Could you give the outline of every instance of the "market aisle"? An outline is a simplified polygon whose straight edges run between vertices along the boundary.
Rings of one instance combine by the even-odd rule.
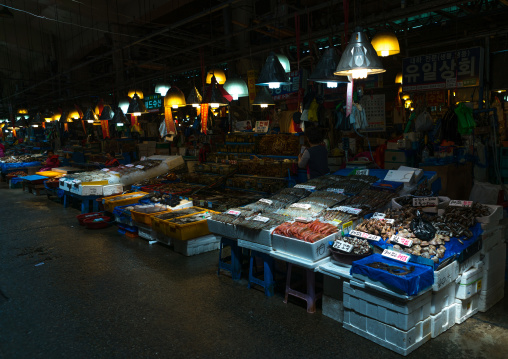
[[[105,230],[91,231],[77,225],[75,208],[66,209],[43,196],[37,197],[8,189],[3,182],[0,186],[0,261],[1,265],[0,288],[6,297],[0,295],[0,358],[179,358],[258,358],[262,357],[321,358],[335,357],[350,358],[390,358],[398,355],[343,329],[340,324],[318,313],[311,315],[296,304],[285,305],[280,294],[267,300],[261,291],[247,289],[245,282],[235,283],[228,277],[216,275],[217,251],[193,257],[184,257],[160,245],[151,245],[140,239],[129,240],[119,235],[114,227]],[[470,358],[505,358],[508,350],[508,298],[486,313],[477,315],[462,325],[457,325],[411,354],[408,358],[441,358],[445,357]]]

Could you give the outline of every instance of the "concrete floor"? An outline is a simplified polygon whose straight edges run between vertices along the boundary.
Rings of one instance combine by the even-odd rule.
[[[341,324],[322,315],[320,308],[316,314],[308,314],[300,302],[284,304],[281,292],[268,299],[260,290],[248,289],[244,280],[235,282],[226,276],[216,274],[218,251],[187,258],[161,245],[151,245],[140,239],[129,239],[118,234],[115,227],[94,231],[78,226],[75,217],[79,212],[71,207],[67,209],[43,196],[37,197],[17,190],[9,190],[3,182],[0,187],[0,358],[215,358],[219,357],[232,358],[326,358],[330,357],[355,358],[392,358],[398,355],[342,328]],[[506,298],[488,312],[478,314],[461,325],[456,325],[445,333],[427,343],[408,356],[412,358],[506,358],[508,354],[508,299]]]

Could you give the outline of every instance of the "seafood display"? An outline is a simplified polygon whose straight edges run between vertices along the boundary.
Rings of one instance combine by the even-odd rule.
[[[274,199],[262,199],[257,202],[249,204],[244,207],[260,213],[275,212],[286,207],[287,203]]]
[[[329,199],[335,201],[336,203],[337,204],[347,199],[347,196],[343,194],[330,192],[328,191],[315,191],[317,192],[313,192],[306,198],[309,199],[315,199],[313,198],[320,199]]]
[[[238,221],[236,224],[237,228],[248,230],[253,230],[258,231],[272,228],[281,224],[287,221],[287,216],[271,213],[265,213],[261,215],[257,215],[250,217],[246,218],[242,221]]]
[[[127,207],[126,208],[127,210],[145,213],[154,213],[163,211],[167,211],[169,209],[168,206],[161,204],[150,204],[146,205],[142,204],[144,205],[135,205]]]
[[[199,213],[186,217],[174,218],[167,221],[176,224],[187,224],[205,220],[205,219],[209,217],[209,214],[205,213]]]
[[[140,187],[149,185],[160,184],[164,183],[166,181],[174,181],[178,179],[177,175],[173,172],[170,172],[154,178],[148,178],[141,181],[133,185]]]
[[[298,136],[281,134],[274,135],[267,135],[263,136],[259,142],[258,147],[258,151],[260,155],[273,155],[292,156],[299,152],[300,146],[300,139]]]
[[[7,175],[10,177],[18,177],[27,176],[27,172],[23,171],[13,171],[15,172],[11,172]]]
[[[338,221],[341,223],[346,223],[350,221],[354,221],[360,218],[361,218],[361,211],[359,215],[344,212],[337,209],[329,209],[322,213],[322,215],[323,219],[327,221]]]
[[[188,215],[194,214],[203,211],[203,209],[192,207],[191,208],[187,208],[170,212],[166,213],[163,213],[153,216],[160,219],[165,220],[171,219]]]
[[[346,243],[353,245],[353,249],[350,253],[357,255],[365,255],[371,253],[371,248],[367,240],[359,238],[353,237],[342,237],[340,240]]]
[[[322,205],[318,203],[312,202],[306,203],[296,203],[291,205],[284,210],[283,214],[293,218],[301,217],[306,218],[315,218],[319,216],[325,209],[327,205]]]
[[[395,195],[394,193],[383,191],[374,190],[368,189],[363,189],[358,195],[350,197],[343,202],[343,205],[347,205],[356,208],[367,208],[373,211],[381,208],[385,206]]]
[[[297,188],[294,187],[290,188],[285,188],[280,191],[277,195],[288,195],[297,197],[300,199],[306,197],[308,194],[309,196],[309,191],[306,190],[302,188]]]
[[[411,192],[412,195],[417,196],[431,196],[432,194],[432,192],[428,183],[428,179],[424,179],[417,187],[414,191]]]
[[[32,155],[26,154],[28,155],[10,156],[2,157],[0,162],[7,163],[24,163],[40,161],[42,159],[42,155]]]
[[[274,229],[273,233],[276,234],[301,240],[306,242],[313,243],[330,235],[337,232],[337,228],[331,224],[325,223],[316,220],[312,222],[307,224],[299,222],[292,222],[294,223],[287,222],[280,225]]]
[[[392,235],[396,234],[397,230],[395,226],[385,221],[380,220],[370,218],[372,219],[366,219],[361,223],[356,226],[356,230],[371,234],[382,237],[385,240],[389,240]]]

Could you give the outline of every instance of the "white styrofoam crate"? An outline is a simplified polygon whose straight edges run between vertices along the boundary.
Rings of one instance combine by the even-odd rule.
[[[480,293],[478,308],[479,312],[485,312],[488,310],[498,302],[504,297],[504,289],[505,283],[504,279],[489,289],[484,291],[483,289]]]
[[[322,299],[322,314],[338,322],[342,323],[344,319],[344,308],[342,300],[336,299],[323,294]]]
[[[476,220],[481,223],[486,224],[497,224],[503,217],[503,207],[498,205],[492,205],[484,204],[484,206],[491,208],[492,212],[489,216],[481,217],[476,217]]]
[[[155,239],[156,237],[157,242],[161,243],[165,245],[171,246],[173,244],[173,240],[172,238],[167,236],[162,233],[158,232],[154,232],[156,233]]]
[[[274,251],[279,251],[290,255],[299,257],[309,261],[315,262],[329,256],[330,252],[328,246],[328,241],[334,241],[336,234],[334,233],[313,243],[311,243],[296,239],[274,234],[272,234],[272,247]]]
[[[495,246],[489,251],[485,253],[482,260],[485,266],[484,268],[488,270],[502,266],[504,267],[506,263],[506,243],[501,243]]]
[[[496,267],[488,269],[487,270],[485,266],[483,269],[483,277],[480,284],[481,290],[487,291],[497,285],[500,281],[504,280],[505,276],[505,262]]]
[[[480,252],[477,252],[463,262],[459,262],[459,274],[461,274],[473,267],[481,260]]]
[[[455,260],[443,268],[439,270],[434,271],[434,283],[432,287],[432,291],[439,291],[450,283],[455,281],[457,279],[459,272],[459,263]]]
[[[152,228],[145,229],[147,228],[138,227],[138,236],[149,241],[156,241],[157,239],[156,232],[151,229]]]
[[[220,243],[220,237],[213,235],[207,235],[200,237],[184,241],[175,239],[173,240],[174,248],[175,252],[182,254],[186,256],[191,256],[219,249]]]
[[[371,318],[362,315],[350,310],[345,309],[343,327],[382,346],[402,355],[407,355],[419,347],[426,342],[431,339],[431,318],[429,317],[424,320],[419,322],[413,327],[407,331],[403,331],[394,327]]]
[[[478,312],[479,294],[476,294],[471,297],[467,299],[463,300],[459,299],[455,299],[456,311],[456,321],[455,319],[456,324],[460,324]]]
[[[110,185],[104,185],[103,188],[103,195],[105,196],[109,196],[117,194],[121,194],[123,191],[123,185],[121,184],[112,184]]]
[[[504,242],[504,226],[497,225],[492,229],[488,230],[484,230],[482,234],[482,248],[480,253],[483,255],[490,251],[492,248],[501,243]]]
[[[450,305],[454,305],[455,302],[456,284],[454,280],[453,282],[449,283],[438,291],[432,291],[431,304],[430,314],[435,315],[442,311],[445,307],[449,307]]]
[[[215,234],[218,235],[234,239],[237,239],[237,233],[236,226],[211,219],[207,219],[208,227],[210,232]]]
[[[260,244],[265,246],[272,247],[272,232],[275,227],[268,230],[255,231],[251,231],[238,227],[237,230],[237,238],[248,241]]]
[[[269,254],[273,253],[272,252],[272,248],[267,246],[262,245],[254,242],[246,241],[238,238],[237,242],[239,247],[253,250],[259,252]]]
[[[460,281],[458,281],[456,288],[456,293],[455,298],[464,300],[472,296],[480,291],[482,286],[482,280],[484,272],[483,268],[484,268],[483,262],[478,262],[475,267],[471,268],[463,273],[460,277]]]
[[[456,307],[455,303],[454,303],[442,309],[439,313],[435,315],[431,315],[431,337],[435,338],[450,328],[455,325],[456,315]]]
[[[416,297],[412,300],[406,301],[398,300],[397,298],[376,292],[367,290],[354,286],[354,282],[348,283],[344,281],[343,292],[343,299],[344,307],[355,311],[360,314],[398,328],[402,330],[408,330],[420,321],[429,317],[431,304],[431,293],[430,291]]]

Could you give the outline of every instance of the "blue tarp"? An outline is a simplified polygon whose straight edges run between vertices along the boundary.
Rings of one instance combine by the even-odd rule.
[[[378,281],[386,285],[404,293],[410,296],[415,296],[421,291],[431,286],[434,281],[434,275],[432,267],[427,266],[410,262],[406,264],[405,263],[389,259],[379,254],[375,254],[354,262],[353,263],[350,271],[351,275],[358,274],[368,277],[373,280]],[[384,263],[390,266],[403,267],[409,268],[414,267],[414,271],[405,275],[396,275],[384,270],[370,267],[367,264],[378,262]]]
[[[30,167],[41,166],[41,162],[36,161],[38,162],[32,162],[12,163],[0,163],[0,168],[1,172],[5,173],[7,171],[13,170],[19,168]]]
[[[39,175],[31,175],[27,176],[22,176],[18,178],[22,178],[20,179],[30,181],[43,180],[48,179],[48,177]]]

